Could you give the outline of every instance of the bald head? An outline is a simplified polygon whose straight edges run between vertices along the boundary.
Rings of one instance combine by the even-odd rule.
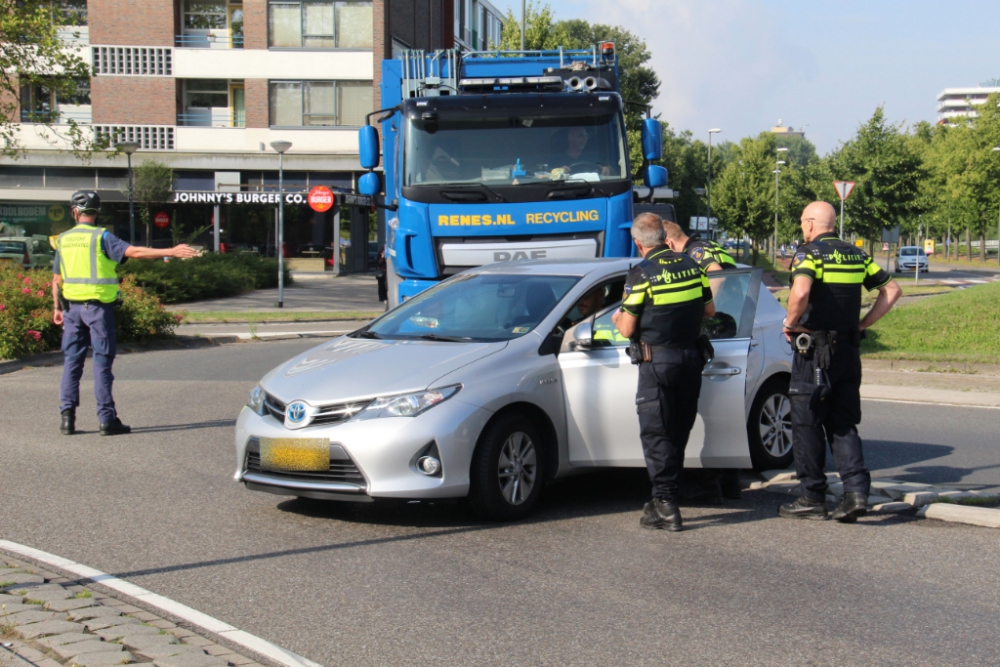
[[[801,226],[804,240],[808,242],[820,236],[834,231],[836,227],[836,211],[832,205],[823,201],[815,201],[806,206],[801,217]]]

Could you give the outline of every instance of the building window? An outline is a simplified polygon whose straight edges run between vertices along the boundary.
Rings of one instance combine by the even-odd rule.
[[[188,126],[245,127],[244,85],[242,80],[189,79],[183,81],[184,108],[178,119],[178,124]]]
[[[290,127],[315,126],[364,126],[366,116],[373,109],[373,90],[371,81],[337,81],[283,81],[270,83],[270,125]]]
[[[88,26],[87,8],[87,4],[86,0],[52,0],[51,5],[53,23],[62,26]]]
[[[77,113],[80,109],[69,109],[65,107],[90,106],[90,79],[80,79],[75,81],[75,87],[69,90],[57,91],[54,86],[43,79],[32,84],[22,86],[20,95],[21,117],[22,122],[52,122],[60,119],[67,120],[71,119],[80,122],[89,122],[89,109],[83,114]]]
[[[184,0],[184,29],[204,30],[227,29],[227,7],[224,0]]]
[[[324,0],[296,2],[285,0],[271,0],[268,7],[269,15],[269,45],[273,47],[294,48],[373,48],[373,22],[372,5],[371,1],[345,0]]]

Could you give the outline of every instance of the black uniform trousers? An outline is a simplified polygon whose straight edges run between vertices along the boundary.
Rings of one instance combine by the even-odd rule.
[[[865,465],[861,442],[856,427],[861,421],[860,393],[861,375],[860,349],[842,336],[825,374],[830,385],[830,394],[824,399],[810,407],[810,399],[816,387],[814,351],[810,351],[807,356],[795,353],[789,392],[793,433],[793,455],[803,494],[809,500],[823,502],[826,494],[825,458],[827,442],[846,492],[870,493],[871,476]]]
[[[653,497],[671,501],[678,500],[678,478],[683,468],[686,447],[691,430],[696,420],[704,363],[701,351],[697,349],[667,349],[653,351],[653,361],[640,364],[636,401],[642,447],[650,479],[653,486]]]

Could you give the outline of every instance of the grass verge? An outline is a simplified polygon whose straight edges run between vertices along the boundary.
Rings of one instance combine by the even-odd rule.
[[[862,352],[867,358],[990,363],[997,363],[1000,358],[1000,283],[990,283],[945,294],[933,299],[922,300],[895,308],[871,329],[867,338],[862,344]]]
[[[291,311],[274,312],[248,311],[212,311],[208,312],[187,312],[183,315],[182,324],[217,323],[250,323],[273,322],[324,321],[349,321],[368,320],[384,314],[380,311],[346,311],[340,312],[318,311],[303,311],[299,312]]]

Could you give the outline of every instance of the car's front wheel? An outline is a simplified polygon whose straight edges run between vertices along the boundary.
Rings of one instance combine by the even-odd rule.
[[[754,469],[761,470],[783,469],[789,467],[793,462],[792,439],[791,405],[788,395],[790,381],[786,378],[775,378],[768,381],[757,394],[751,409],[747,425],[751,459]]]
[[[485,519],[504,521],[519,519],[531,513],[539,500],[544,480],[544,459],[539,431],[527,417],[519,414],[509,414],[503,416],[488,426],[481,436],[473,458],[470,474],[470,505],[475,513]]]

